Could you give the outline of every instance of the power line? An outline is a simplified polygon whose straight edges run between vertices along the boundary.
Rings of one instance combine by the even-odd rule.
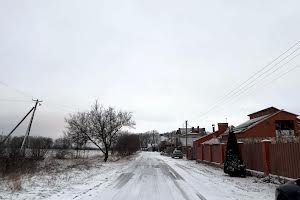
[[[266,86],[277,80],[291,72],[295,70],[300,67],[300,65],[296,65],[296,66],[285,72],[286,73],[281,74],[281,76],[278,76],[276,77],[266,84],[264,85]]]
[[[265,74],[271,70],[279,64],[284,60],[293,54],[298,50],[300,49],[300,47],[297,48],[297,49],[281,60],[270,68],[268,69],[258,76],[251,81],[241,88],[236,92],[232,95],[238,94],[237,93],[246,87],[250,84],[254,82],[264,75]],[[297,55],[293,57],[283,64],[281,65],[278,66],[280,67],[275,68],[275,70],[268,74],[264,77],[263,78],[263,79],[274,72],[283,67],[298,56],[300,55],[300,54],[297,54]]]
[[[223,96],[221,99],[217,100],[217,102],[221,100],[229,95],[237,89],[241,87],[241,86],[245,84],[253,78],[258,74],[263,71],[271,65],[281,57],[284,55],[299,44],[300,44],[300,41],[298,41],[281,54],[266,65],[252,75],[247,79],[240,84],[236,87]],[[298,47],[297,51],[299,49]]]
[[[13,87],[2,81],[0,81],[0,84],[15,91],[16,92],[24,96],[25,97],[33,98],[32,95],[29,94],[23,91]]]
[[[5,102],[32,102],[30,100],[26,100],[14,99],[0,99],[0,101]]]
[[[261,86],[261,88],[265,87],[269,85],[277,80],[291,72],[300,67],[300,65],[297,65],[295,66],[282,74],[281,74],[278,76],[277,76],[271,80],[269,81],[265,84]],[[247,96],[253,93],[254,92],[253,90],[248,93],[248,95],[246,92]],[[242,94],[237,96],[237,97],[241,97],[239,96],[243,95],[243,92]]]
[[[260,87],[260,88],[264,88],[268,86],[272,83],[293,71],[299,68],[300,68],[300,65],[297,65],[292,68],[270,80],[270,81]],[[248,96],[254,93],[255,92],[257,91],[255,90],[253,90],[247,93],[241,93],[237,96],[236,97],[235,99],[231,99],[230,101],[227,101],[226,104],[230,103],[230,102],[233,103],[237,102],[240,98],[241,97],[244,95],[244,96]],[[224,109],[220,109],[223,110],[227,107],[222,108]],[[234,101],[231,102],[231,100],[234,100]]]
[[[2,81],[0,81],[0,84],[15,91],[16,92],[24,96],[25,97],[33,98],[33,96],[19,89],[13,87]],[[73,111],[77,110],[75,109],[65,105],[56,104],[47,102],[48,105],[49,103],[51,108],[51,104],[53,106],[60,107],[60,109],[64,109],[66,111],[71,112],[71,110]],[[31,102],[31,100],[27,100],[11,99],[6,99],[2,98],[4,99],[0,99],[0,101],[5,102]]]
[[[216,102],[212,107],[202,114],[201,113],[200,117],[204,116],[213,110],[221,104],[227,101],[235,95],[237,94],[250,84],[252,83],[265,74],[271,70],[283,61],[292,55],[300,49],[300,47],[299,47],[294,50],[289,54],[283,58],[278,62],[268,69],[267,69],[272,64],[295,47],[300,43],[300,41],[299,41],[293,45],[283,53],[261,69],[251,76],[245,81],[240,84],[224,96],[217,101]],[[279,66],[275,71],[276,71],[295,58],[300,55],[300,54],[298,54],[295,56],[286,63],[282,65]],[[272,74],[271,72],[269,75]],[[268,70],[264,71],[266,69]]]
[[[266,74],[262,74],[254,79],[254,80],[250,82],[239,90],[234,93],[229,97],[222,102],[224,104],[225,104],[235,98],[243,94],[256,85],[280,69],[286,65],[291,61],[300,55],[300,54],[297,54],[297,55],[293,57],[283,64],[276,68],[272,71],[271,72]],[[215,106],[209,110],[210,111],[204,114],[204,115],[208,114],[210,112],[219,106],[220,105],[217,105]],[[261,77],[263,78],[259,80],[258,79]],[[269,72],[271,70],[269,70],[265,72]],[[257,80],[259,81],[258,82],[254,82]],[[269,68],[272,69],[274,68]],[[254,84],[251,84],[252,83]]]

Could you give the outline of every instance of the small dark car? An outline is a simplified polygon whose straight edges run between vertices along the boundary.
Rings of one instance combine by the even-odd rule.
[[[172,154],[171,157],[174,158],[181,158],[182,160],[183,156],[183,153],[179,150],[175,149]]]
[[[300,200],[300,179],[299,179],[295,181],[291,181],[278,187],[276,190],[276,200]]]

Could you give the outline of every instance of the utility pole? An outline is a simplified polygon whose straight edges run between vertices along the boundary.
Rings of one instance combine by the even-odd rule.
[[[33,106],[30,110],[22,119],[12,130],[4,139],[5,140],[1,141],[1,143],[5,143],[6,141],[13,133],[19,126],[27,117],[34,109],[34,108]]]
[[[175,146],[176,150],[178,145],[177,144],[177,134],[178,136],[177,132],[177,130],[174,134],[175,144]]]
[[[35,101],[35,105],[33,109],[33,112],[29,123],[25,136],[23,140],[22,145],[20,151],[22,152],[23,150],[25,154],[25,144],[27,137],[29,141],[29,136],[32,124],[36,109],[37,109],[37,105],[42,102],[43,101],[39,101],[37,98],[36,100],[32,100]]]
[[[188,121],[186,119],[185,123],[186,127],[186,132],[185,136],[186,142],[186,157],[188,152],[187,145],[187,127]]]
[[[171,132],[171,137],[170,135],[171,140],[170,138],[171,144],[171,146],[174,146],[173,141],[173,132]]]
[[[155,145],[154,133],[155,131],[153,129],[152,134],[152,140],[153,146],[152,147],[152,151],[154,151]]]

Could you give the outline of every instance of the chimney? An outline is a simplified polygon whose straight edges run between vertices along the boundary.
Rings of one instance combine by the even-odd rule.
[[[228,123],[218,123],[218,128],[219,132],[223,133],[224,132],[226,131],[228,127]]]
[[[215,124],[212,124],[212,131],[215,132]]]
[[[201,127],[197,126],[197,133],[200,133],[200,128]]]
[[[192,127],[192,131],[190,132],[194,133],[194,127]]]

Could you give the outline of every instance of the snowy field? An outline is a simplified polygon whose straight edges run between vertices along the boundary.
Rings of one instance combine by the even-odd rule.
[[[241,178],[233,178],[224,174],[222,170],[209,166],[201,164],[196,164],[195,161],[189,161],[162,156],[158,153],[154,152],[141,152],[141,153],[128,159],[123,159],[113,162],[104,163],[97,158],[90,161],[89,168],[84,166],[73,168],[52,174],[42,172],[33,176],[22,179],[22,190],[17,192],[11,192],[6,188],[3,179],[0,186],[0,199],[67,199],[108,200],[112,199],[129,200],[160,200],[176,199],[189,200],[216,200],[220,199],[225,200],[241,200],[245,199],[268,200],[274,199],[275,184],[263,183],[258,179],[253,177]]]

